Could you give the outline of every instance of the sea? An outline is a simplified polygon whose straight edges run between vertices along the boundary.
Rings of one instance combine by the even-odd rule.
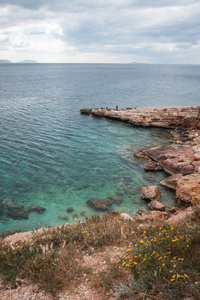
[[[98,108],[102,107],[115,108],[170,106],[200,105],[200,65],[162,65],[140,64],[0,64],[0,232],[18,230],[25,231],[34,230],[38,228],[82,221],[94,214],[103,215],[102,211],[96,211],[86,203],[89,198],[108,198],[114,195],[121,196],[122,202],[118,204],[113,202],[112,209],[123,211],[131,216],[135,215],[139,209],[148,209],[148,203],[140,197],[141,186],[150,185],[157,185],[161,191],[161,202],[165,204],[167,209],[176,205],[175,193],[161,186],[159,182],[168,176],[163,172],[147,173],[142,169],[146,161],[134,158],[134,153],[140,149],[150,146],[155,146],[169,142],[170,134],[168,129],[138,127],[114,120],[79,114],[81,108]],[[42,207],[43,211],[33,208],[36,206]]]

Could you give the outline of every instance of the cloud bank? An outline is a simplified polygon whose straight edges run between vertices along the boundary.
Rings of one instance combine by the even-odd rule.
[[[66,1],[38,0],[33,1],[23,0],[0,0],[0,58],[15,61],[26,59],[32,59],[42,62],[70,62],[125,63],[136,61],[150,63],[183,63],[200,64],[200,2],[196,0],[158,0],[97,0],[93,2],[86,0],[70,0]]]

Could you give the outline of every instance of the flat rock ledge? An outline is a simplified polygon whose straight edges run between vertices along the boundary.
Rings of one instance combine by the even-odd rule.
[[[94,109],[88,108],[82,109],[79,111],[83,114],[92,114],[99,117],[115,118],[116,119],[140,126],[149,126],[169,128],[200,128],[200,106],[181,106],[177,107],[157,107],[147,108],[149,107],[143,108],[114,109],[102,108],[92,108]]]

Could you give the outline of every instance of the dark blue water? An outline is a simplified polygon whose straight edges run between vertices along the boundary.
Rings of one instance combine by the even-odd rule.
[[[166,177],[165,173],[147,174],[142,169],[143,162],[133,157],[133,153],[139,149],[148,145],[156,145],[168,141],[168,131],[157,129],[138,128],[131,125],[110,120],[81,115],[79,109],[85,107],[108,107],[112,108],[117,105],[121,108],[132,107],[194,105],[200,105],[199,95],[200,91],[200,66],[165,65],[85,64],[40,64],[28,65],[0,65],[0,219],[0,232],[17,229],[25,231],[48,225],[58,225],[62,222],[74,222],[74,218],[80,220],[96,212],[85,203],[90,197],[99,198],[106,198],[112,195],[122,194],[123,202],[119,205],[113,204],[112,208],[120,211],[124,208],[127,213],[134,215],[139,208],[147,208],[146,202],[140,199],[140,186],[145,185],[159,185],[160,180]],[[175,200],[174,194],[161,187],[162,193],[161,201],[169,207],[173,205]],[[41,214],[34,212],[28,214],[25,220],[21,213],[36,205],[43,207],[47,210]],[[74,207],[74,212],[70,214],[65,210],[70,207]]]

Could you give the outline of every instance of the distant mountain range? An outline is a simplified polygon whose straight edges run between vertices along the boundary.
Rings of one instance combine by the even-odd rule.
[[[39,63],[37,61],[31,60],[22,60],[24,61],[16,62],[18,64],[26,64],[35,63]],[[0,60],[0,64],[12,64],[14,63],[6,59],[4,60]]]

